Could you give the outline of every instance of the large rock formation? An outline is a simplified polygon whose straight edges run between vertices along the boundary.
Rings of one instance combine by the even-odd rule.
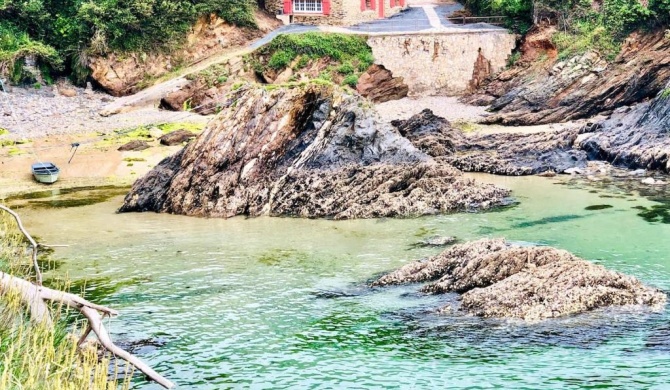
[[[292,88],[247,88],[231,94],[228,100],[222,103],[222,111],[204,132],[179,153],[166,159],[144,177],[137,181],[126,198],[121,211],[157,211],[201,216],[228,217],[241,214],[253,216],[262,214],[344,218],[418,215],[460,210],[486,208],[500,203],[510,193],[492,185],[479,184],[464,178],[457,169],[440,164],[416,148],[390,125],[378,122],[374,113],[361,107],[359,98],[343,94],[338,87],[309,84]]]
[[[559,122],[588,117],[603,112],[610,112],[619,107],[639,102],[658,93],[670,78],[670,42],[661,30],[654,33],[634,33],[626,40],[618,57],[611,64],[592,52],[564,61],[554,62],[551,56],[555,56],[556,49],[547,38],[545,31],[536,31],[542,39],[534,39],[530,36],[525,38],[536,45],[524,45],[524,49],[536,52],[541,47],[549,60],[537,61],[532,65],[526,64],[525,68],[518,66],[500,74],[484,90],[497,98],[490,106],[495,113],[486,119],[486,123],[500,123],[512,125],[530,125]]]
[[[513,245],[502,239],[484,239],[454,246],[431,258],[410,263],[372,282],[373,287],[410,283],[431,282],[422,288],[423,293],[461,292],[461,308],[474,315],[488,317],[511,317],[529,320],[538,320],[574,314],[608,306],[639,305],[662,307],[666,301],[666,294],[657,289],[643,285],[639,280],[578,258],[568,252],[548,247],[522,247]]]
[[[640,168],[670,172],[670,82],[665,89],[661,92],[651,101],[640,104],[634,107],[624,107],[615,111],[609,119],[584,129],[578,140],[579,147],[586,151],[591,159],[606,160],[615,165],[635,169]]]
[[[472,172],[482,172],[506,175],[527,175],[541,173],[547,171],[562,172],[570,168],[586,166],[587,154],[575,148],[574,144],[578,134],[578,130],[534,133],[509,133],[487,134],[466,136],[460,130],[452,128],[448,121],[435,115],[429,110],[425,110],[405,121],[399,120],[392,122],[403,136],[407,137],[416,147],[440,161],[445,162],[461,170]]]

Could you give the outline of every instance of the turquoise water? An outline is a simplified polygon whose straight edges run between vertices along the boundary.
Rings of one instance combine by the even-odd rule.
[[[552,245],[637,277],[660,288],[670,289],[670,224],[647,222],[635,207],[661,205],[634,192],[588,186],[566,185],[558,180],[534,177],[514,178],[478,176],[511,188],[520,204],[504,211],[399,220],[328,221],[269,218],[217,220],[154,214],[114,214],[122,200],[119,196],[98,204],[74,208],[22,210],[27,227],[46,243],[71,245],[57,250],[54,256],[65,263],[54,275],[66,274],[77,283],[86,279],[88,298],[118,309],[122,315],[109,322],[115,341],[126,342],[152,338],[160,346],[137,348],[136,353],[184,389],[252,388],[256,389],[451,388],[577,389],[582,388],[670,389],[670,315],[632,308],[604,311],[536,324],[474,318],[460,314],[436,315],[432,310],[457,297],[451,295],[424,297],[416,293],[417,285],[371,291],[363,287],[366,280],[409,261],[437,253],[440,249],[412,247],[420,239],[434,235],[455,235],[462,240],[501,236],[512,240]],[[137,378],[134,389],[159,389]],[[597,210],[584,209],[596,205],[613,206]]]

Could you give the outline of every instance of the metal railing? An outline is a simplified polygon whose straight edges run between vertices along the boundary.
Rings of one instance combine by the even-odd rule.
[[[506,16],[487,16],[477,17],[460,16],[456,17],[451,17],[445,18],[455,24],[462,24],[485,23],[499,26],[504,25],[508,17]]]

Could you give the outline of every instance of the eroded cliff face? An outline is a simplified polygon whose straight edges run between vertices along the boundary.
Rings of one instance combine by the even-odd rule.
[[[477,241],[456,245],[433,257],[409,263],[399,269],[381,277],[371,284],[373,288],[401,284],[428,282],[420,291],[429,294],[439,294],[451,292],[461,293],[461,309],[478,316],[519,318],[533,321],[575,314],[609,306],[640,305],[662,308],[667,300],[666,294],[659,290],[645,285],[633,277],[619,273],[581,259],[565,251],[549,247],[521,247],[507,242],[503,239],[484,239]]]
[[[432,35],[401,35],[372,37],[368,38],[368,44],[372,49],[376,64],[381,64],[396,77],[402,77],[404,82],[409,88],[409,96],[442,95],[460,95],[479,85],[482,79],[505,68],[508,58],[516,44],[516,37],[504,30],[479,32],[475,31]]]
[[[91,77],[110,94],[116,96],[122,96],[132,94],[141,89],[146,80],[162,76],[179,66],[192,64],[221,52],[245,45],[249,42],[262,36],[279,25],[278,21],[259,11],[255,14],[259,25],[258,29],[236,27],[215,16],[203,17],[196,23],[187,38],[183,48],[170,53],[110,53],[104,56],[95,56],[90,58],[88,65],[91,71]]]
[[[120,211],[156,211],[200,216],[227,217],[238,215],[290,215],[294,216],[348,218],[419,215],[469,209],[484,209],[501,203],[510,192],[492,185],[480,184],[463,177],[460,171],[446,164],[440,164],[414,146],[391,125],[379,122],[373,110],[363,108],[365,102],[331,85],[308,84],[291,88],[275,88],[253,87],[235,92],[222,105],[222,111],[204,132],[181,152],[163,161],[152,171],[134,184]]]
[[[665,38],[663,30],[652,33],[634,33],[626,40],[618,57],[611,63],[592,52],[564,61],[556,60],[556,49],[551,42],[551,31],[537,30],[527,36],[522,49],[526,51],[519,65],[501,73],[485,87],[484,93],[470,98],[471,103],[479,101],[489,104],[493,98],[491,108],[494,113],[486,119],[485,123],[501,123],[509,125],[530,125],[560,122],[589,117],[601,113],[609,113],[619,107],[633,104],[655,96],[670,79],[670,40]]]

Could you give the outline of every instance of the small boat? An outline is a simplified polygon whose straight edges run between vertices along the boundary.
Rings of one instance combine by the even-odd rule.
[[[58,178],[60,171],[58,167],[52,163],[47,162],[45,163],[37,163],[33,164],[31,168],[33,175],[37,181],[41,183],[50,184],[56,182]]]

